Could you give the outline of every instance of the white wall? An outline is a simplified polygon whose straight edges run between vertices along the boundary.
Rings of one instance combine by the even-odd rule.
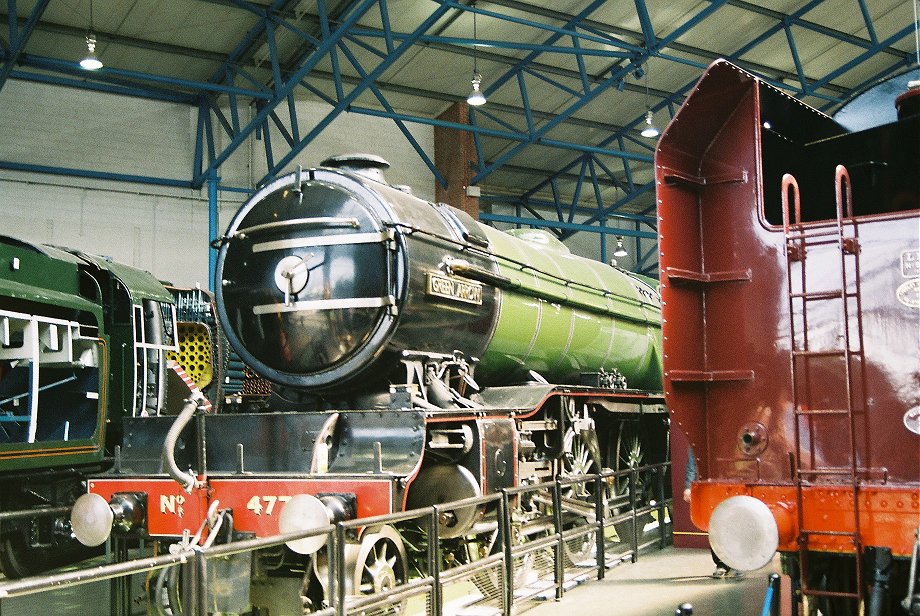
[[[9,80],[0,92],[0,160],[72,167],[188,180],[192,167],[197,112],[186,105],[147,101],[136,98],[115,96],[68,88]]]
[[[52,243],[112,257],[180,285],[207,284],[208,258],[208,203],[206,190],[192,190],[0,170],[0,233],[42,243]],[[197,109],[186,106],[9,80],[0,91],[0,161],[187,180],[192,176]],[[419,197],[432,198],[435,180],[392,121],[344,113],[299,155],[289,168],[314,166],[329,155],[358,151],[379,154],[393,165],[387,176],[392,183],[410,185]],[[250,139],[219,170],[222,185],[246,187],[263,176],[266,168],[263,143]],[[324,102],[298,101],[298,115],[303,135],[331,110]],[[220,228],[223,232],[245,195],[232,192],[219,193]],[[411,131],[433,160],[433,128],[415,125]],[[273,133],[277,161],[283,155],[278,134]],[[230,139],[222,132],[218,135],[218,151]]]
[[[208,264],[207,244],[208,232],[208,202],[206,196],[195,191],[168,190],[151,187],[0,171],[0,232],[31,241],[71,247],[98,254],[150,271],[159,277],[181,285],[207,284]],[[238,204],[225,202],[222,208],[235,210]]]

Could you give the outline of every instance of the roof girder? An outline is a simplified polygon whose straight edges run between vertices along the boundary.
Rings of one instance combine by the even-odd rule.
[[[41,18],[50,0],[38,0],[34,6],[30,14],[21,27],[16,19],[8,19],[8,40],[3,46],[3,61],[0,65],[0,91],[2,89],[24,49],[28,40]],[[8,15],[17,16],[17,0],[7,0],[8,10]]]
[[[595,0],[576,16],[514,0],[489,0],[489,10],[454,0],[440,0],[424,24],[409,34],[393,31],[386,0],[341,2],[330,12],[324,0],[317,0],[317,16],[297,13],[295,0],[275,0],[267,4],[242,0],[205,0],[256,15],[256,21],[228,56],[123,37],[118,42],[175,53],[190,53],[221,63],[208,82],[176,79],[134,71],[106,69],[90,76],[67,62],[22,54],[26,39],[35,28],[67,28],[37,22],[49,0],[39,0],[30,18],[7,18],[11,41],[3,47],[0,89],[8,76],[78,86],[80,77],[93,79],[83,87],[162,100],[192,101],[200,108],[194,182],[198,186],[254,131],[264,135],[270,176],[286,166],[332,119],[345,110],[392,119],[436,177],[441,175],[405,126],[412,122],[437,125],[433,119],[398,112],[386,96],[391,93],[416,93],[421,91],[380,80],[395,60],[415,43],[464,55],[477,55],[510,67],[486,92],[515,92],[520,104],[496,104],[474,113],[471,127],[449,126],[473,132],[480,169],[474,181],[482,181],[501,168],[518,168],[509,161],[531,146],[540,145],[576,152],[573,160],[520,194],[521,201],[537,204],[540,191],[552,192],[552,206],[561,222],[574,220],[576,209],[583,210],[581,195],[592,195],[597,204],[592,223],[617,214],[617,208],[648,193],[650,187],[635,182],[635,171],[652,162],[634,133],[645,117],[612,128],[574,115],[612,85],[634,91],[645,91],[625,79],[642,70],[650,57],[697,66],[698,62],[669,53],[669,49],[688,56],[710,60],[719,54],[677,41],[686,32],[725,4],[771,18],[775,23],[727,57],[795,95],[823,97],[829,109],[851,90],[834,81],[875,53],[897,60],[863,83],[883,77],[910,63],[913,56],[892,46],[912,32],[912,24],[879,41],[866,0],[857,0],[867,37],[839,31],[807,19],[808,13],[827,0],[812,0],[787,16],[743,0],[713,0],[662,38],[656,33],[644,0],[634,0],[640,31],[607,25],[590,18],[602,2]],[[497,49],[522,52],[522,59],[473,47],[469,38],[441,36],[444,28],[464,12],[475,12],[546,32],[543,44],[491,41]],[[807,74],[795,41],[798,28],[856,47],[860,53],[822,75]],[[301,137],[293,96],[300,87],[324,98],[334,107],[316,129]],[[795,71],[783,71],[740,58],[778,33],[784,34]],[[560,113],[550,113],[533,107],[527,79],[537,78],[573,99]],[[609,128],[612,133],[598,143],[580,143],[549,138],[548,132],[564,123],[591,128]],[[302,39],[298,61],[283,62],[276,44],[276,32],[283,28]],[[667,110],[671,116],[692,82],[672,94],[651,89],[653,111]],[[250,71],[262,46],[267,46],[271,77],[266,85]],[[562,23],[561,27],[497,13],[494,7],[508,7]],[[578,70],[538,61],[541,55],[551,53],[573,57]],[[602,186],[621,187],[626,195],[612,205],[602,203]],[[483,151],[483,136],[509,142],[492,159]],[[358,26],[358,18],[376,9],[380,12],[381,28]],[[336,94],[330,97],[304,80],[308,77],[332,81]],[[243,127],[240,109],[251,101],[257,101],[258,114]],[[213,132],[216,124],[232,138],[227,146],[217,152]],[[586,58],[607,58],[611,65],[600,71],[587,71]],[[272,134],[277,135],[288,150],[276,163],[271,146]],[[357,98],[366,92],[374,96],[381,109],[357,106]],[[563,200],[560,194],[559,181],[574,182],[572,192]],[[362,64],[354,50],[371,51],[376,60]],[[603,158],[618,158],[624,169],[615,173]],[[333,66],[331,74],[315,68],[323,58]],[[61,76],[13,69],[15,63]],[[603,42],[615,49],[593,49],[585,45]],[[216,101],[226,96],[229,119]],[[16,0],[7,0],[10,15],[15,15]],[[525,129],[515,129],[514,116],[519,116]],[[432,28],[442,15],[447,17],[436,31]],[[374,37],[383,41],[379,50],[370,41]],[[450,102],[458,97],[431,95]],[[795,86],[778,81],[792,78]],[[278,108],[287,104],[286,115]]]

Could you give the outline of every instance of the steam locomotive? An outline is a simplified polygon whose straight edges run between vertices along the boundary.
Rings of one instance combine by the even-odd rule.
[[[75,535],[87,544],[103,543],[111,536],[143,536],[167,545],[193,534],[216,512],[232,513],[233,530],[258,536],[322,527],[334,521],[402,511],[495,492],[504,488],[668,459],[668,419],[662,397],[660,298],[650,281],[605,264],[574,256],[552,234],[531,230],[500,232],[447,205],[427,202],[385,182],[383,159],[364,155],[333,158],[314,169],[299,169],[260,189],[237,213],[219,244],[216,299],[220,321],[233,348],[247,365],[272,382],[276,400],[268,413],[202,414],[190,400],[179,417],[125,417],[120,462],[112,473],[93,477],[71,516]],[[350,593],[390,587],[407,578],[410,565],[402,534],[390,527],[367,529],[348,548]],[[303,578],[301,598],[306,609],[318,609],[324,600],[323,541],[292,542],[281,562],[257,568],[262,589],[281,571],[299,571]],[[439,517],[439,535],[457,561],[490,548],[482,537],[496,532],[495,512],[467,506]],[[522,527],[548,513],[536,505],[514,516]],[[248,594],[229,611],[245,612],[258,601]]]
[[[899,121],[850,134],[832,119],[787,96],[723,60],[710,66],[661,138],[655,158],[660,209],[661,287],[664,306],[665,390],[668,406],[696,453],[700,479],[692,486],[691,515],[696,525],[709,531],[711,546],[729,566],[752,570],[766,564],[778,548],[808,613],[855,614],[861,605],[868,613],[920,613],[917,531],[920,520],[920,271],[920,89],[899,97]]]
[[[166,289],[152,274],[90,254],[0,236],[0,568],[7,577],[22,577],[86,557],[89,551],[72,539],[68,516],[70,507],[85,488],[81,480],[87,473],[97,473],[111,465],[115,445],[121,442],[121,418],[169,414],[198,384],[209,392],[221,380],[214,372],[207,318],[214,319],[210,303],[198,290]],[[188,368],[187,373],[168,363],[172,358]],[[177,300],[186,314],[177,319]]]

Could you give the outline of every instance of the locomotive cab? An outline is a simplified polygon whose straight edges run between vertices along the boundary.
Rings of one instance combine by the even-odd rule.
[[[110,464],[115,444],[121,440],[121,417],[160,414],[166,405],[166,351],[176,348],[173,332],[175,317],[171,297],[151,274],[79,252],[0,237],[0,295],[4,302],[0,314],[0,482],[4,483],[0,505],[11,521],[4,524],[0,538],[0,567],[8,577],[22,577],[85,557],[88,553],[73,540],[64,512],[82,490],[81,473],[96,472]]]

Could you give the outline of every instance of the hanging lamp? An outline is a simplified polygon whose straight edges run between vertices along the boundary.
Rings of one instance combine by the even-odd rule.
[[[472,90],[467,98],[468,105],[477,106],[484,105],[487,101],[485,96],[481,88],[482,77],[477,68],[477,54],[476,50],[478,38],[477,35],[477,17],[475,12],[473,12],[473,58],[474,62],[472,80],[471,78]]]
[[[79,64],[83,69],[93,71],[97,70],[103,67],[103,63],[98,57],[96,53],[97,40],[94,32],[93,23],[93,2],[90,0],[89,23],[89,29],[85,38],[87,49],[87,54],[80,60]]]

